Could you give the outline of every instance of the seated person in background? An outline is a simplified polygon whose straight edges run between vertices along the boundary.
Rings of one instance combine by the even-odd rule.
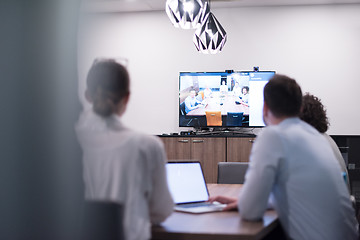
[[[204,90],[204,97],[205,99],[210,98],[212,94],[212,90],[210,89],[208,85],[207,85],[205,89]]]
[[[204,92],[203,91],[199,91],[196,96],[196,99],[201,102],[204,100]]]
[[[226,83],[226,81],[221,81],[220,90],[220,95],[225,96],[227,95],[228,91],[228,87]]]
[[[249,165],[245,178],[245,182],[237,199],[219,196],[211,198],[210,201],[217,201],[228,204],[225,210],[238,208],[242,218],[251,221],[256,221],[262,218],[267,207],[270,193],[281,224],[289,239],[302,240],[316,239],[321,240],[357,239],[357,225],[354,210],[351,203],[349,194],[337,164],[329,164],[329,161],[337,162],[328,142],[316,129],[299,119],[302,97],[300,86],[291,78],[281,75],[274,75],[266,85],[264,89],[263,119],[267,126],[258,136],[252,148]]]
[[[233,95],[236,97],[240,97],[242,93],[241,87],[240,86],[238,82],[235,82],[235,85],[233,89]]]
[[[76,129],[79,141],[83,151],[83,178],[85,182],[85,198],[89,200],[96,200],[116,202],[121,204],[124,208],[123,226],[126,240],[134,239],[139,240],[147,240],[151,238],[151,223],[157,224],[165,220],[173,212],[173,201],[168,189],[165,168],[166,156],[162,142],[156,136],[150,136],[128,129],[122,122],[121,117],[126,109],[130,94],[128,71],[121,65],[112,60],[103,60],[94,63],[87,76],[87,88],[85,94],[86,98],[92,105],[92,109],[85,110],[80,116]]]
[[[240,97],[241,99],[241,103],[247,105],[248,105],[249,99],[249,88],[248,86],[245,86],[242,88],[242,92]]]
[[[196,94],[195,90],[191,90],[188,97],[186,97],[185,102],[185,112],[187,113],[191,111],[200,107],[201,101],[200,101],[196,98]]]
[[[335,142],[326,132],[328,130],[329,122],[327,117],[325,108],[322,103],[320,99],[313,95],[306,93],[302,99],[302,107],[300,115],[300,119],[308,123],[324,135],[329,142],[339,164],[342,172],[346,173],[346,180],[349,190],[350,188],[347,168],[346,167],[345,162],[338,147]]]

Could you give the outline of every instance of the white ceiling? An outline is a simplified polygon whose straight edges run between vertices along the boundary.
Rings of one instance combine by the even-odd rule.
[[[85,11],[96,12],[127,12],[150,11],[160,11],[165,10],[165,4],[166,0],[84,0],[83,5]],[[351,4],[355,3],[359,4],[360,0],[211,0],[211,8],[222,8],[245,7],[270,6],[279,6],[302,5],[313,5],[336,4]]]

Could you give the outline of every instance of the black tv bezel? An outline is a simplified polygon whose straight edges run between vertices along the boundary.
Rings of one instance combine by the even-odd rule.
[[[224,71],[214,71],[194,72],[179,72],[178,89],[178,93],[180,94],[180,80],[181,74],[199,74],[205,73],[203,74],[209,73],[213,74],[211,73],[218,74],[216,73],[230,75],[238,73],[272,73],[276,74],[276,71],[274,70],[257,71],[251,70],[245,71],[247,70],[236,71],[230,70],[232,71],[226,70]],[[198,126],[200,127],[192,126],[186,126],[180,125],[181,121],[180,120],[180,96],[178,98],[178,125],[180,128],[184,128],[205,129],[210,129],[208,128],[217,129],[231,129],[258,128],[262,128],[266,126],[216,126]]]

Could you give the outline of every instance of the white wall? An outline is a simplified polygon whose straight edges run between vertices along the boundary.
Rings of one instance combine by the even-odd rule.
[[[83,33],[79,45],[80,93],[84,91],[85,77],[93,59],[97,57],[119,57],[128,59],[128,68],[132,79],[131,97],[127,111],[123,118],[125,123],[129,126],[151,134],[167,133],[180,131],[178,124],[178,72],[183,71],[222,71],[226,69],[243,70],[252,70],[253,66],[259,66],[261,70],[273,70],[291,76],[298,81],[304,92],[309,92],[320,97],[327,108],[331,125],[328,134],[360,134],[360,4],[348,5],[302,6],[222,9],[213,9],[213,13],[228,33],[228,39],[222,52],[216,55],[205,55],[197,52],[192,42],[194,30],[184,30],[173,27],[167,17],[165,11],[157,12],[106,14],[95,19],[85,21],[87,27],[82,27]]]

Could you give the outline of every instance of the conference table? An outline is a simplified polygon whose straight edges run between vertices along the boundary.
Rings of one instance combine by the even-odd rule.
[[[240,104],[235,104],[237,103],[235,102],[240,100],[234,96],[223,96],[225,97],[221,97],[209,98],[205,100],[206,104],[202,106],[187,113],[188,116],[204,116],[206,111],[221,111],[221,115],[227,115],[227,112],[243,112],[245,116],[246,115],[249,115],[249,107],[248,105]]]
[[[241,219],[241,214],[237,211],[215,212],[211,213],[195,214],[175,212],[166,219],[161,225],[152,227],[152,240],[230,240],[249,239],[253,240],[262,239],[276,229],[279,225],[278,214],[273,210],[267,210],[262,220],[254,222],[246,221]],[[232,197],[237,197],[242,185],[240,184],[208,184],[208,188],[210,196],[222,195]]]

